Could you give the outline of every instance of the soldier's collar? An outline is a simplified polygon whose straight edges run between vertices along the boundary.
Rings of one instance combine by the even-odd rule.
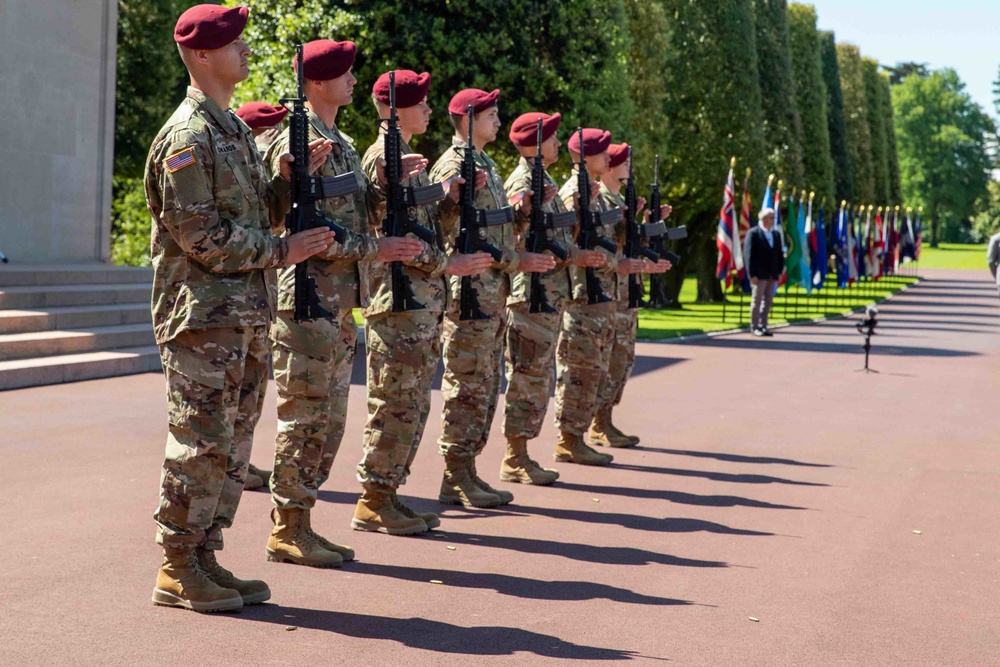
[[[307,110],[308,116],[311,124],[320,133],[322,137],[333,140],[345,145],[348,143],[344,140],[335,124],[331,127],[327,127],[323,120],[315,113],[311,110]]]
[[[225,132],[229,134],[237,134],[239,129],[234,117],[230,111],[222,109],[215,101],[210,98],[202,91],[196,88],[189,86],[187,89],[187,97],[191,99],[204,108],[220,127]]]

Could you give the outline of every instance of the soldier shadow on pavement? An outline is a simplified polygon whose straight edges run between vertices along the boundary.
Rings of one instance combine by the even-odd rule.
[[[626,589],[590,581],[575,581],[571,580],[547,581],[496,573],[465,572],[448,568],[421,568],[365,562],[358,562],[350,569],[354,572],[415,582],[428,582],[432,580],[442,580],[445,587],[492,590],[503,595],[528,599],[554,601],[583,601],[603,599],[621,603],[660,606],[683,606],[696,604],[686,600],[646,595]]]
[[[471,533],[447,533],[448,543],[498,549],[505,549],[533,555],[553,555],[589,563],[599,563],[607,565],[646,565],[655,564],[680,567],[725,568],[730,566],[727,562],[693,559],[658,553],[631,547],[612,547],[499,535],[470,534]]]
[[[783,458],[750,456],[717,452],[711,452],[692,450],[685,450],[667,449],[644,446],[637,446],[634,450],[657,452],[681,456],[688,456],[698,458],[705,458],[736,463],[765,464],[774,464],[821,468],[828,468],[839,467],[832,464],[813,463]]]
[[[532,653],[540,657],[594,661],[629,660],[641,656],[635,651],[597,647],[572,643],[553,636],[522,629],[499,626],[483,626],[465,627],[424,618],[397,618],[264,604],[244,608],[240,617],[249,620],[324,631],[359,639],[397,642],[411,648],[451,654],[491,656],[513,655],[520,652]]]
[[[689,361],[689,359],[681,358],[658,357],[643,355],[636,355],[631,377],[635,377],[640,375],[657,371],[682,362]]]
[[[678,344],[728,348],[830,353],[841,354],[856,354],[860,345],[851,343],[831,343],[792,341],[783,341],[779,339],[772,339],[765,341],[754,339],[717,337],[712,339],[687,341]],[[904,346],[889,346],[881,345],[876,348],[879,355],[888,356],[917,357],[959,357],[982,356],[977,352],[928,347]]]
[[[628,487],[568,483],[559,482],[559,488],[599,495],[617,495],[626,497],[643,499],[664,500],[675,503],[697,506],[720,507],[742,507],[766,509],[799,510],[806,510],[810,508],[770,503],[736,496],[720,495],[703,495],[680,492],[663,489],[647,489]]]
[[[660,518],[631,514],[597,512],[536,506],[518,506],[518,510],[526,514],[542,516],[558,520],[573,520],[591,524],[612,524],[631,529],[655,532],[675,533],[706,532],[721,534],[752,536],[775,536],[775,533],[735,528],[712,522],[690,518]]]
[[[738,474],[707,471],[669,468],[631,464],[614,464],[609,470],[617,469],[640,472],[702,478],[714,481],[735,483],[756,484],[782,484],[798,486],[829,487],[830,485],[825,483],[798,481],[765,475],[751,474]]]

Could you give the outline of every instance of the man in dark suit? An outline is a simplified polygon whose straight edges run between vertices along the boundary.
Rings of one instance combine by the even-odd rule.
[[[772,305],[774,293],[784,267],[783,246],[781,234],[774,229],[775,213],[772,208],[763,208],[759,214],[759,224],[748,232],[744,245],[744,261],[749,272],[752,288],[751,311],[752,332],[756,336],[772,336],[771,331],[767,328],[769,311]]]

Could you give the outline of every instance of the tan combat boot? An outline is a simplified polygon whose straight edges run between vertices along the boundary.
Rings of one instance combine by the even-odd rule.
[[[315,532],[311,527],[311,516],[308,511],[304,516],[305,529],[320,546],[328,551],[338,554],[344,562],[353,561],[355,557],[355,551],[350,546],[337,544],[330,541]]]
[[[398,509],[393,491],[384,487],[373,487],[364,487],[363,493],[358,501],[351,524],[353,530],[376,532],[393,535],[408,535],[426,532],[428,527],[424,520],[415,515],[409,516]]]
[[[501,498],[496,494],[485,490],[478,485],[469,470],[467,457],[445,456],[445,469],[439,496],[439,502],[446,504],[454,504],[469,507],[487,508],[500,506]]]
[[[233,611],[241,609],[244,603],[238,590],[223,587],[214,582],[200,566],[194,549],[180,549],[164,547],[164,560],[158,573],[152,599],[155,605],[179,607],[201,612]]]
[[[308,529],[309,523],[309,510],[298,508],[276,508],[274,513],[275,525],[269,537],[266,550],[268,560],[274,562],[284,562],[320,568],[332,568],[341,566],[344,560],[338,553],[325,549]]]
[[[501,465],[500,474],[500,481],[511,482],[548,486],[556,481],[557,475],[538,467],[527,455],[527,438],[519,436],[508,438],[506,455]]]
[[[607,465],[613,461],[613,456],[597,452],[586,445],[581,436],[573,434],[565,430],[561,430],[559,438],[556,444],[554,456],[554,460],[593,466],[602,466]]]
[[[243,605],[261,604],[271,598],[271,593],[266,583],[260,580],[243,580],[236,577],[229,571],[217,563],[214,550],[200,548],[196,550],[198,564],[214,583],[224,588],[237,590],[242,599]]]
[[[423,520],[429,530],[439,527],[441,523],[438,515],[431,512],[416,512],[401,501],[394,492],[393,501],[396,509],[405,516],[412,518],[418,518]]]
[[[603,447],[620,448],[632,447],[638,444],[638,439],[633,440],[613,427],[610,420],[610,410],[600,410],[595,415],[587,434],[587,440],[589,444]]]
[[[476,467],[476,458],[472,457],[468,459],[467,464],[470,476],[479,488],[488,493],[498,496],[500,500],[500,505],[505,505],[511,503],[514,499],[514,495],[508,491],[497,489],[491,486],[479,476]]]
[[[271,475],[271,471],[263,470],[255,467],[251,463],[248,468],[248,474],[244,486],[244,490],[253,490],[266,489],[269,483]]]
[[[612,437],[625,440],[631,443],[627,446],[634,446],[640,444],[640,439],[638,436],[628,435],[621,431],[612,421],[612,409],[609,408],[607,412],[606,423],[606,430]]]

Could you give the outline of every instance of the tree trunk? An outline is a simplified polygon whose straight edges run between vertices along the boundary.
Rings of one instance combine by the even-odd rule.
[[[699,256],[696,260],[696,272],[698,284],[697,295],[697,303],[704,303],[722,302],[725,296],[715,273],[716,261],[715,252],[717,252],[714,244],[706,244],[702,243],[700,249]]]

